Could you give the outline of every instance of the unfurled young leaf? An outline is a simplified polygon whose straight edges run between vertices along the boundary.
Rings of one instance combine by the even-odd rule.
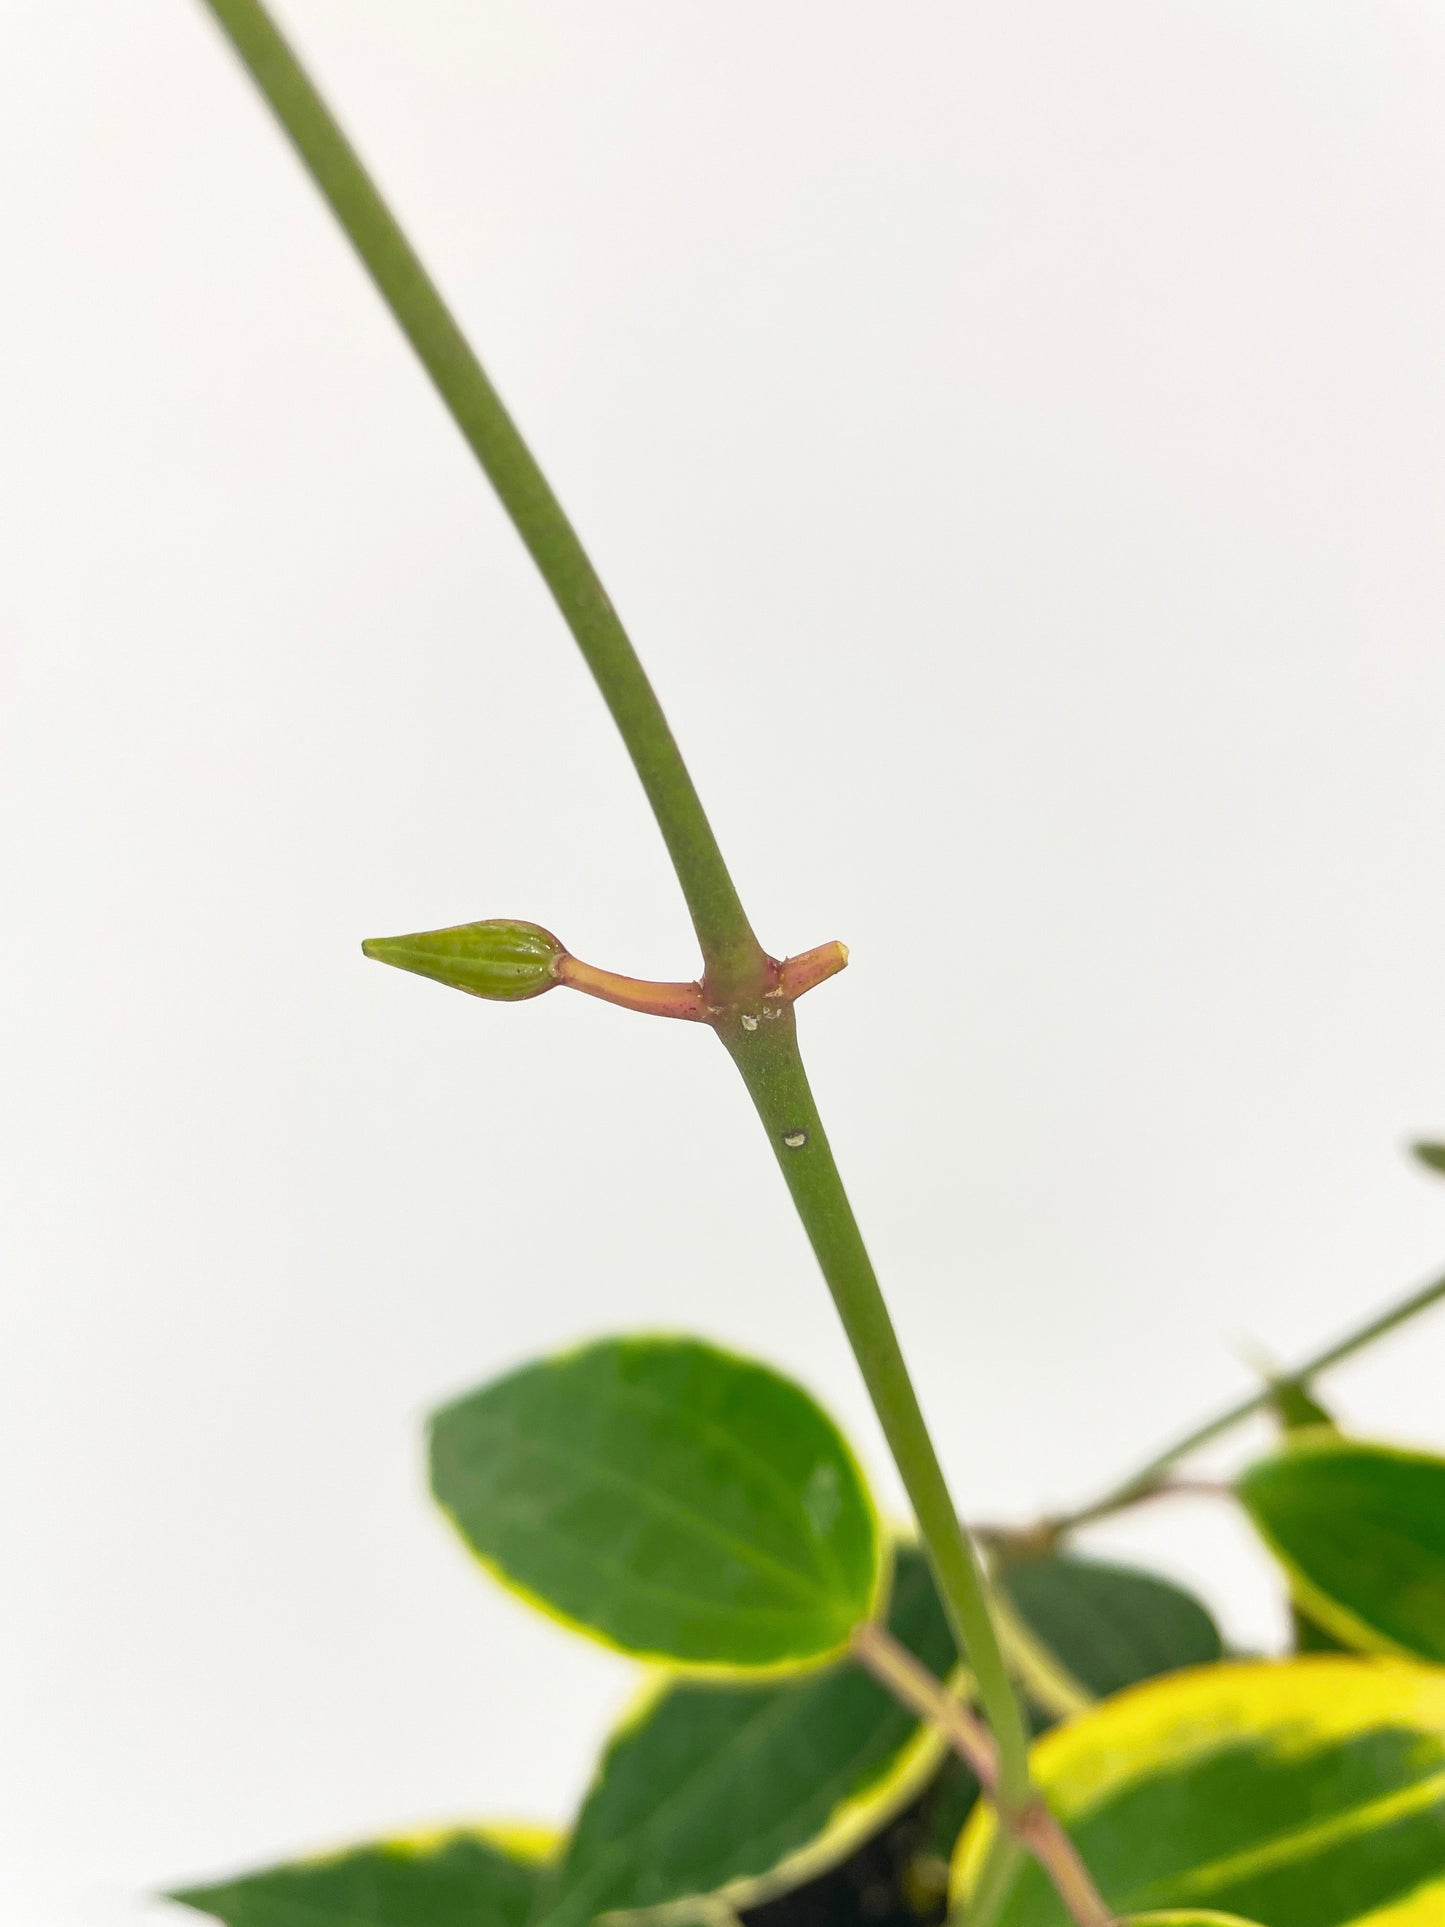
[[[1282,1378],[1271,1381],[1270,1389],[1271,1402],[1278,1420],[1287,1432],[1334,1426],[1334,1419],[1325,1407],[1319,1403],[1308,1384],[1299,1379]]]
[[[470,1548],[501,1580],[568,1624],[630,1654],[693,1670],[766,1671],[820,1661],[843,1650],[854,1627],[872,1613],[887,1579],[887,1546],[853,1454],[832,1422],[799,1386],[760,1365],[692,1339],[655,1337],[611,1340],[524,1368],[440,1411],[431,1424],[432,1491]]]
[[[1284,1567],[1293,1592],[1310,1618],[1328,1633],[1359,1650],[1399,1652],[1445,1663],[1445,1461],[1435,1456],[1346,1438],[1331,1430],[1297,1433],[1278,1453],[1250,1467],[1238,1482],[1239,1495],[1262,1537]]]
[[[719,1893],[741,1908],[821,1873],[851,1852],[921,1790],[940,1762],[944,1744],[849,1659],[785,1682],[742,1685],[669,1683],[654,1691],[608,1746],[557,1871],[544,1892],[537,1927],[584,1927],[597,1915]],[[921,1552],[899,1547],[888,1623],[893,1633],[935,1674],[946,1675],[955,1661],[953,1642]]]
[[[372,1844],[177,1893],[170,1897],[230,1927],[527,1927],[553,1837],[539,1832],[502,1829],[448,1832]]]
[[[537,925],[515,920],[495,919],[392,938],[366,940],[362,945],[364,955],[486,999],[506,1001],[527,1000],[556,986],[556,968],[566,954],[558,939]]]
[[[1109,1906],[1126,1915],[1162,1910],[1211,1909],[1279,1927],[1437,1927],[1445,1920],[1445,1672],[1409,1662],[1323,1656],[1275,1663],[1228,1664],[1192,1670],[1129,1690],[1048,1734],[1032,1751],[1037,1782],[1077,1845]],[[993,1927],[1068,1927],[1058,1897],[1031,1861],[1013,1871]],[[955,1896],[965,1897],[979,1873],[993,1834],[992,1816],[980,1810],[964,1835],[955,1864]]]

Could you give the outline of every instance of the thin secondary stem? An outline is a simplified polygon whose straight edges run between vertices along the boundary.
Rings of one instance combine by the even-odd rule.
[[[1173,1464],[1214,1440],[1270,1405],[1277,1393],[1274,1381],[1198,1426],[1151,1459],[1145,1466],[1089,1504],[1047,1522],[1055,1536],[1112,1514],[1173,1488],[1163,1482]],[[1444,1274],[1424,1285],[1278,1377],[1287,1382],[1305,1384],[1445,1299]]]
[[[268,101],[414,348],[509,514],[580,646],[641,778],[687,900],[705,960],[704,983],[712,1020],[732,1052],[764,1119],[907,1486],[946,1606],[975,1673],[1000,1752],[1000,1800],[1012,1810],[1030,1800],[1026,1737],[1021,1712],[999,1650],[976,1556],[961,1529],[877,1283],[816,1113],[797,1051],[791,1004],[767,997],[776,987],[658,702],[599,579],[555,496],[439,294],[347,140],[259,0],[205,0]]]
[[[991,1735],[953,1693],[882,1626],[874,1622],[858,1628],[851,1643],[857,1660],[900,1702],[938,1727],[953,1749],[972,1770],[985,1794],[994,1802],[1002,1827],[1041,1864],[1077,1927],[1113,1927],[1115,1917],[1099,1893],[1072,1840],[1044,1803],[1037,1797],[1013,1810],[999,1801],[999,1763]]]
[[[989,1731],[956,1694],[925,1667],[880,1623],[872,1620],[856,1628],[851,1641],[854,1656],[892,1696],[912,1712],[936,1726],[978,1780],[982,1790],[992,1798],[997,1786],[997,1756]]]

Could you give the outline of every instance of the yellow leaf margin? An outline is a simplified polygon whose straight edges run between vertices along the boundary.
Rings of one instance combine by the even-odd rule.
[[[1090,1712],[1048,1733],[1030,1755],[1036,1782],[1066,1827],[1123,1788],[1212,1753],[1232,1736],[1259,1736],[1279,1760],[1302,1757],[1322,1745],[1386,1724],[1405,1724],[1445,1745],[1445,1670],[1406,1661],[1319,1655],[1285,1661],[1228,1663],[1197,1668],[1127,1689]],[[1323,1846],[1335,1831],[1356,1830],[1371,1808],[1381,1823],[1430,1798],[1445,1797],[1445,1766],[1415,1787],[1389,1791],[1322,1826],[1301,1825],[1294,1838]],[[1375,1910],[1333,1927],[1440,1927],[1445,1918],[1444,1865],[1437,1877]],[[950,1896],[955,1907],[971,1893],[997,1829],[992,1811],[981,1804],[965,1829],[954,1859]],[[1184,1909],[1142,1918],[1185,1921],[1230,1918]]]

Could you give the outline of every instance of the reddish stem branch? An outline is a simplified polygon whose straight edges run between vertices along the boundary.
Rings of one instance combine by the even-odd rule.
[[[698,1021],[706,1019],[706,1008],[700,986],[696,983],[669,983],[635,979],[591,966],[565,954],[557,963],[554,973],[558,982],[597,998],[644,1014]]]
[[[693,1021],[712,1021],[716,1013],[701,984],[640,980],[592,966],[564,953],[553,970],[557,982],[608,1002],[644,1014]],[[780,963],[768,959],[768,986],[762,993],[761,1006],[789,1004],[845,967],[849,955],[845,945],[834,940]]]
[[[1020,1808],[1010,1809],[999,1799],[997,1755],[991,1733],[975,1715],[879,1623],[871,1622],[856,1629],[851,1643],[856,1659],[900,1702],[938,1727],[956,1753],[965,1761],[994,1805],[1000,1825],[1028,1851],[1048,1876],[1076,1927],[1116,1927],[1115,1918],[1098,1891],[1074,1843],[1041,1797],[1033,1793]]]
[[[846,945],[835,940],[784,961],[778,968],[778,993],[788,1001],[793,1001],[840,971],[847,965],[849,953]]]

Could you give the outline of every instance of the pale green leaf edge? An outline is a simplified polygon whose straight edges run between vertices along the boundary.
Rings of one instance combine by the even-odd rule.
[[[1259,1927],[1259,1923],[1249,1921],[1240,1916],[1213,1910],[1186,1909],[1169,1909],[1125,1916],[1121,1919],[1120,1927]]]
[[[843,1657],[849,1651],[851,1632],[835,1645],[811,1655],[758,1665],[697,1661],[627,1645],[573,1617],[517,1579],[471,1543],[455,1513],[432,1492],[433,1501],[467,1554],[501,1589],[565,1631],[641,1665],[690,1681],[764,1682],[812,1672]],[[834,1435],[843,1460],[854,1475],[873,1531],[875,1575],[869,1603],[857,1625],[882,1617],[889,1603],[893,1571],[892,1548],[869,1480],[849,1439],[821,1402],[796,1379],[755,1358],[692,1333],[652,1330],[626,1335],[626,1342],[700,1345],[730,1361],[767,1374],[809,1402]],[[620,1341],[614,1337],[590,1340],[519,1366],[516,1371],[564,1365],[603,1345]],[[445,1410],[473,1395],[463,1392],[437,1411]]]
[[[605,1918],[621,1927],[692,1927],[702,1909],[719,1908],[724,1916],[758,1907],[836,1869],[922,1793],[949,1753],[948,1741],[930,1722],[918,1721],[913,1738],[901,1749],[890,1769],[871,1785],[840,1803],[815,1838],[787,1854],[767,1872],[726,1882],[722,1887],[646,1908],[609,1910]],[[678,1676],[662,1673],[645,1682],[603,1745],[598,1771],[583,1798],[584,1804],[602,1777],[607,1755],[616,1743],[639,1725]],[[947,1686],[961,1698],[971,1698],[974,1682],[967,1667],[959,1663],[948,1676]],[[891,1563],[894,1548],[919,1544],[914,1526],[899,1524],[887,1535]]]
[[[311,1851],[245,1873],[170,1891],[161,1897],[204,1912],[198,1900],[205,1893],[282,1873],[324,1869],[365,1853],[387,1854],[400,1859],[425,1859],[458,1839],[479,1842],[524,1867],[539,1868],[560,1853],[567,1836],[559,1829],[538,1823],[501,1821],[479,1823],[458,1821]]]
[[[609,1909],[604,1919],[631,1927],[691,1927],[701,1912],[715,1907],[729,1914],[744,1911],[778,1898],[837,1868],[921,1794],[948,1754],[948,1742],[929,1723],[919,1722],[914,1736],[899,1753],[888,1772],[866,1789],[840,1803],[815,1838],[790,1852],[766,1872],[729,1881],[717,1889],[684,1895],[652,1907]],[[663,1681],[643,1690],[624,1721],[609,1738],[609,1746],[643,1718],[669,1682]],[[963,1692],[972,1685],[971,1676],[961,1667],[948,1681],[954,1691]]]
[[[1039,1781],[1067,1827],[1075,1804],[1113,1781],[1117,1761],[1125,1757],[1143,1765],[1150,1756],[1140,1741],[1156,1728],[1158,1701],[1192,1694],[1208,1679],[1246,1692],[1254,1679],[1267,1687],[1270,1679],[1290,1683],[1290,1692],[1305,1686],[1309,1675],[1333,1674],[1332,1690],[1321,1700],[1313,1690],[1306,1696],[1326,1732],[1358,1731],[1351,1717],[1360,1697],[1375,1698],[1379,1680],[1392,1680],[1413,1687],[1412,1699],[1432,1702],[1438,1729],[1445,1734],[1445,1670],[1412,1656],[1367,1658],[1340,1654],[1265,1660],[1228,1660],[1185,1669],[1126,1687],[1077,1720],[1062,1723],[1036,1741],[1030,1758],[1052,1765],[1055,1754],[1077,1745],[1079,1732],[1105,1722],[1117,1729],[1089,1756],[1093,1771],[1061,1801],[1046,1767]],[[997,1817],[990,1803],[981,1800],[955,1847],[950,1880],[951,1905],[967,1902],[998,1833]],[[1445,1875],[1339,1927],[1424,1927],[1417,1903],[1422,1892],[1445,1894]]]

